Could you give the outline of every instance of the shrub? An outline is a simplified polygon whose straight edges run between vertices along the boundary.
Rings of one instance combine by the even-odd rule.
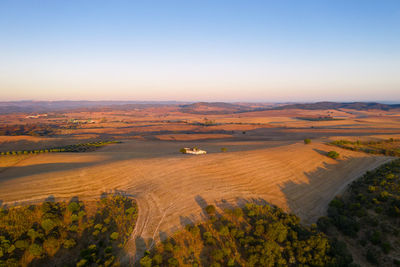
[[[29,252],[34,256],[38,257],[38,256],[42,255],[43,251],[43,249],[41,245],[37,244],[31,244],[29,248]]]
[[[45,233],[49,233],[56,225],[56,223],[51,219],[46,219],[41,222],[41,223],[42,228],[47,232]]]
[[[113,232],[110,236],[110,238],[114,240],[118,239],[119,235],[117,232]]]
[[[154,255],[153,259],[154,263],[159,264],[161,264],[163,259],[162,255],[161,254],[157,254],[155,255]]]
[[[181,147],[180,151],[182,154],[186,154],[186,149],[182,148]]]
[[[76,202],[71,202],[70,204],[69,202],[68,209],[69,211],[73,213],[76,212],[78,212],[80,209],[80,207],[78,203]]]
[[[336,159],[340,157],[338,156],[340,156],[338,152],[334,151],[329,151],[327,154],[327,156],[333,159]]]
[[[218,249],[214,250],[212,253],[212,257],[215,259],[213,260],[219,261],[223,259],[224,255],[222,250]]]
[[[243,212],[241,208],[235,208],[232,213],[235,217],[240,218],[243,216]]]
[[[73,239],[68,239],[63,243],[65,244],[63,244],[65,248],[69,249],[75,247],[76,243],[77,242]]]
[[[223,147],[222,149],[221,147],[221,152],[227,152],[227,148]]]
[[[71,216],[71,222],[74,222],[79,220],[79,219],[78,215],[74,214],[72,215]]]
[[[147,267],[151,267],[152,265],[152,260],[148,255],[146,256],[141,259],[140,260],[140,266]]]
[[[85,259],[81,259],[76,265],[76,267],[82,267],[86,265],[87,264],[87,260]]]
[[[207,214],[211,215],[215,214],[216,210],[216,209],[214,205],[208,205],[205,209],[205,210],[207,213]]]
[[[168,261],[169,265],[172,266],[179,266],[179,263],[177,259],[172,257],[173,258],[169,258]]]
[[[126,210],[126,214],[129,214],[130,215],[135,213],[136,209],[133,207],[130,208]]]
[[[82,210],[78,212],[78,217],[81,218],[85,217],[86,216],[86,212]]]
[[[68,231],[73,232],[77,232],[78,230],[78,226],[76,225],[71,225],[68,229]]]
[[[311,139],[307,138],[305,139],[304,140],[304,144],[310,144],[311,143]]]
[[[29,247],[29,242],[26,240],[17,240],[15,243],[15,247],[18,249],[24,250]]]

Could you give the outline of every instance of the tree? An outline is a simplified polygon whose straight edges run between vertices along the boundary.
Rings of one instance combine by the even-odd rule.
[[[311,139],[307,138],[305,139],[304,140],[304,144],[310,144],[311,143]]]
[[[75,247],[76,243],[77,242],[73,239],[68,239],[63,243],[65,244],[63,244],[65,248],[69,249]]]
[[[56,224],[53,220],[49,219],[46,219],[41,222],[41,224],[42,228],[47,232],[45,233],[49,233],[56,225]]]
[[[141,259],[140,260],[140,266],[147,267],[151,267],[152,265],[152,260],[148,255],[146,256]]]
[[[43,253],[43,249],[41,245],[35,243],[33,244],[29,247],[29,252],[34,256],[39,256]]]
[[[80,207],[78,203],[76,202],[71,202],[70,204],[69,202],[68,209],[71,213],[78,212],[80,209]]]
[[[339,158],[340,154],[338,152],[334,151],[329,151],[327,154],[327,156],[333,159],[335,159]]]
[[[216,209],[214,205],[208,205],[205,209],[205,210],[207,213],[207,214],[211,215],[215,214],[216,210]]]
[[[113,232],[110,236],[110,238],[114,240],[118,239],[119,235],[117,232]]]

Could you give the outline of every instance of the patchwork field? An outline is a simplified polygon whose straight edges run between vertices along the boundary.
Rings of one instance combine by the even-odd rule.
[[[309,146],[299,143],[278,146],[267,142],[259,142],[252,150],[210,154],[202,156],[181,155],[177,153],[182,143],[149,143],[145,141],[127,141],[121,144],[115,144],[95,152],[87,153],[61,153],[27,156],[18,161],[5,157],[1,157],[1,171],[0,193],[2,204],[9,204],[42,201],[50,196],[60,199],[67,199],[77,195],[80,199],[98,198],[102,192],[120,191],[136,198],[139,206],[139,216],[135,232],[128,243],[127,251],[141,254],[145,248],[151,246],[158,240],[174,232],[187,223],[202,220],[202,209],[208,204],[214,204],[221,209],[232,206],[241,205],[248,201],[268,202],[296,214],[306,223],[315,222],[318,217],[324,214],[329,201],[350,182],[364,173],[392,159],[384,156],[372,156],[356,152],[338,149],[342,157],[339,161],[326,157],[323,153],[331,150],[329,146],[315,142]],[[215,142],[202,144],[202,148],[212,150],[227,144]]]
[[[117,140],[123,142],[107,145],[92,152],[76,153],[44,153],[0,156],[0,204],[8,206],[40,202],[50,197],[59,200],[66,200],[76,196],[83,200],[97,199],[103,192],[118,192],[136,198],[139,210],[139,215],[136,227],[125,248],[127,255],[122,262],[132,262],[158,241],[164,239],[187,224],[204,220],[203,208],[209,204],[216,205],[217,211],[251,202],[273,204],[299,216],[305,224],[314,223],[321,216],[326,214],[328,204],[334,196],[343,192],[349,183],[363,174],[394,158],[387,156],[373,155],[326,145],[333,140],[377,140],[390,137],[397,138],[400,132],[400,117],[392,111],[316,110],[268,110],[229,114],[209,114],[183,113],[179,109],[167,107],[128,111],[75,112],[44,119],[40,117],[36,123],[54,125],[54,136],[0,136],[0,151],[41,149],[102,140]],[[207,155],[185,155],[178,152],[181,148],[195,146],[208,151]],[[6,126],[17,122],[32,123],[32,119],[26,119],[22,116],[16,119],[8,115],[3,118]],[[337,160],[325,156],[331,150],[335,150],[341,155]],[[318,120],[328,115],[341,120]],[[304,145],[303,138],[311,138],[311,144]],[[312,120],[296,119],[299,117],[312,118]],[[86,122],[74,123],[74,119]]]

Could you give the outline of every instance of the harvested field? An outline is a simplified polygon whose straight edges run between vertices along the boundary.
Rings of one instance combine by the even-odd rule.
[[[169,140],[184,141],[193,140],[212,139],[220,139],[233,137],[231,135],[223,134],[170,134],[168,135],[155,135],[156,138],[160,140]]]
[[[103,148],[96,152],[81,154],[47,154],[28,157],[3,170],[0,174],[0,198],[3,204],[11,205],[17,203],[41,201],[50,196],[60,199],[76,196],[82,199],[97,198],[102,192],[121,191],[135,197],[139,206],[139,215],[137,227],[126,248],[129,253],[142,253],[148,247],[186,224],[203,218],[202,208],[208,204],[215,204],[219,209],[244,203],[252,200],[274,204],[298,215],[306,223],[311,223],[325,213],[326,207],[330,200],[344,189],[347,184],[364,173],[392,159],[384,156],[373,156],[341,149],[336,149],[342,156],[340,160],[333,160],[323,154],[332,148],[317,141],[308,146],[300,143],[257,142],[253,145],[239,142],[235,152],[221,153],[212,153],[202,156],[180,155],[178,151],[185,144],[181,142],[165,142],[127,141],[123,143]],[[230,150],[235,151],[235,142],[220,142],[204,141],[200,147],[212,152],[217,152],[222,145],[231,145]]]

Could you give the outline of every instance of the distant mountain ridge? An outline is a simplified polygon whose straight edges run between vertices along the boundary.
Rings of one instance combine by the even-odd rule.
[[[0,102],[0,114],[21,113],[36,113],[53,112],[66,110],[79,109],[109,108],[119,108],[128,109],[141,108],[153,106],[172,105],[182,104],[186,102],[168,101],[69,101],[6,101]]]
[[[287,109],[302,109],[311,110],[338,109],[343,108],[347,109],[362,110],[374,109],[381,110],[388,110],[393,109],[400,108],[400,104],[383,104],[375,102],[318,102],[314,103],[294,104],[285,105],[274,108],[278,110]]]
[[[240,104],[229,103],[223,102],[198,102],[193,104],[181,105],[180,107],[180,111],[184,113],[201,114],[207,115],[208,114],[225,114],[236,113],[240,112],[253,111],[254,109],[252,107]]]
[[[388,110],[400,108],[400,104],[385,104],[374,102],[334,102],[298,103],[288,104],[238,103],[216,102],[197,102],[159,101],[8,101],[0,102],[0,114],[23,113],[34,113],[57,112],[62,112],[68,110],[75,110],[79,111],[104,109],[129,110],[137,108],[143,109],[144,108],[168,106],[176,107],[177,110],[184,113],[210,115],[227,114],[259,111],[272,110],[299,109],[311,110],[342,109],[367,110],[371,109],[382,110]]]

